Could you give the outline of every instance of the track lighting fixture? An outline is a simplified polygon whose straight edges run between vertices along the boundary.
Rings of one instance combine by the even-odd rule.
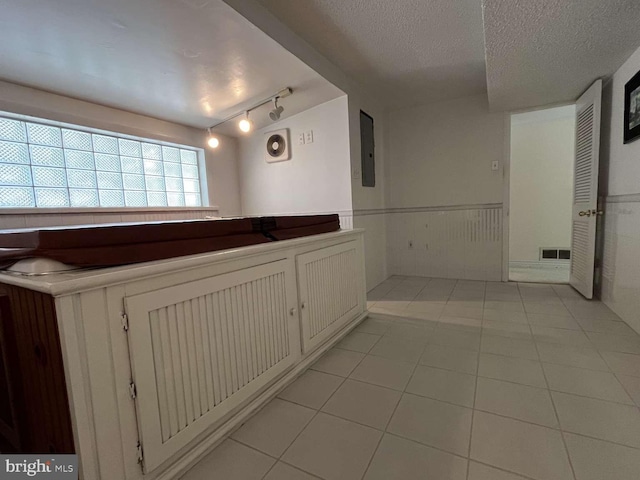
[[[279,120],[284,109],[282,106],[278,106],[278,97],[274,97],[273,102],[274,108],[270,111],[269,116],[272,121],[276,121]]]
[[[207,142],[207,143],[209,147],[214,149],[218,147],[220,142],[219,143],[219,139],[216,136],[212,134],[210,127],[208,130],[209,136]]]
[[[251,131],[253,127],[253,124],[249,117],[250,112],[273,101],[273,108],[268,115],[273,122],[279,120],[284,110],[284,107],[278,105],[278,100],[286,97],[292,94],[293,90],[289,87],[281,90],[274,95],[256,104],[244,111],[244,117],[238,123],[238,127],[242,132],[247,133]],[[210,148],[217,148],[221,141],[212,132],[213,129],[218,126],[241,115],[241,113],[235,113],[207,129],[208,133],[208,138],[207,143]]]
[[[247,133],[251,131],[252,127],[252,123],[249,118],[249,111],[245,111],[245,118],[239,121],[238,125],[240,130],[243,132]]]

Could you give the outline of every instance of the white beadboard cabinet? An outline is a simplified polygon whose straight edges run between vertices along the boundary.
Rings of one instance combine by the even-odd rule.
[[[22,277],[0,273],[0,282],[46,293],[54,297],[76,450],[80,457],[81,477],[86,480],[178,479],[233,430],[290,382],[367,315],[362,230],[348,230],[297,239],[135,265],[38,277]]]

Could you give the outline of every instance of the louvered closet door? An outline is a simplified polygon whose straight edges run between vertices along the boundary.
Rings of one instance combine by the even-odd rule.
[[[126,306],[129,319],[129,342],[134,381],[137,389],[136,406],[140,439],[143,448],[145,472],[150,472],[259,391],[296,362],[300,354],[299,322],[296,309],[297,299],[293,261],[282,260],[271,263],[126,298]]]
[[[364,311],[363,286],[364,279],[359,242],[354,241],[297,256],[297,264],[300,302],[303,352],[307,353],[319,346]]]
[[[576,148],[572,226],[572,246],[570,284],[589,300],[593,297],[593,291],[595,256],[597,205],[600,135],[602,81],[598,80],[581,96],[576,105]]]

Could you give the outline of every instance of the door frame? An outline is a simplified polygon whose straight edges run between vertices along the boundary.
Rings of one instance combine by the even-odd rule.
[[[502,282],[509,282],[510,236],[510,192],[511,138],[511,119],[512,115],[573,105],[576,105],[575,101],[571,102],[565,102],[537,107],[511,111],[504,114],[504,129],[503,162],[503,185],[502,200],[503,204],[502,211],[502,226],[503,230],[502,235]]]

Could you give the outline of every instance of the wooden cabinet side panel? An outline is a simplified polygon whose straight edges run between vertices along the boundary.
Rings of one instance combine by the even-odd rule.
[[[20,423],[21,453],[71,453],[75,452],[58,329],[53,298],[49,295],[13,286],[0,285],[0,290],[9,296],[10,320],[14,338],[5,340],[14,342],[14,353],[8,360],[14,381],[12,386],[15,396],[21,400],[23,414]]]

